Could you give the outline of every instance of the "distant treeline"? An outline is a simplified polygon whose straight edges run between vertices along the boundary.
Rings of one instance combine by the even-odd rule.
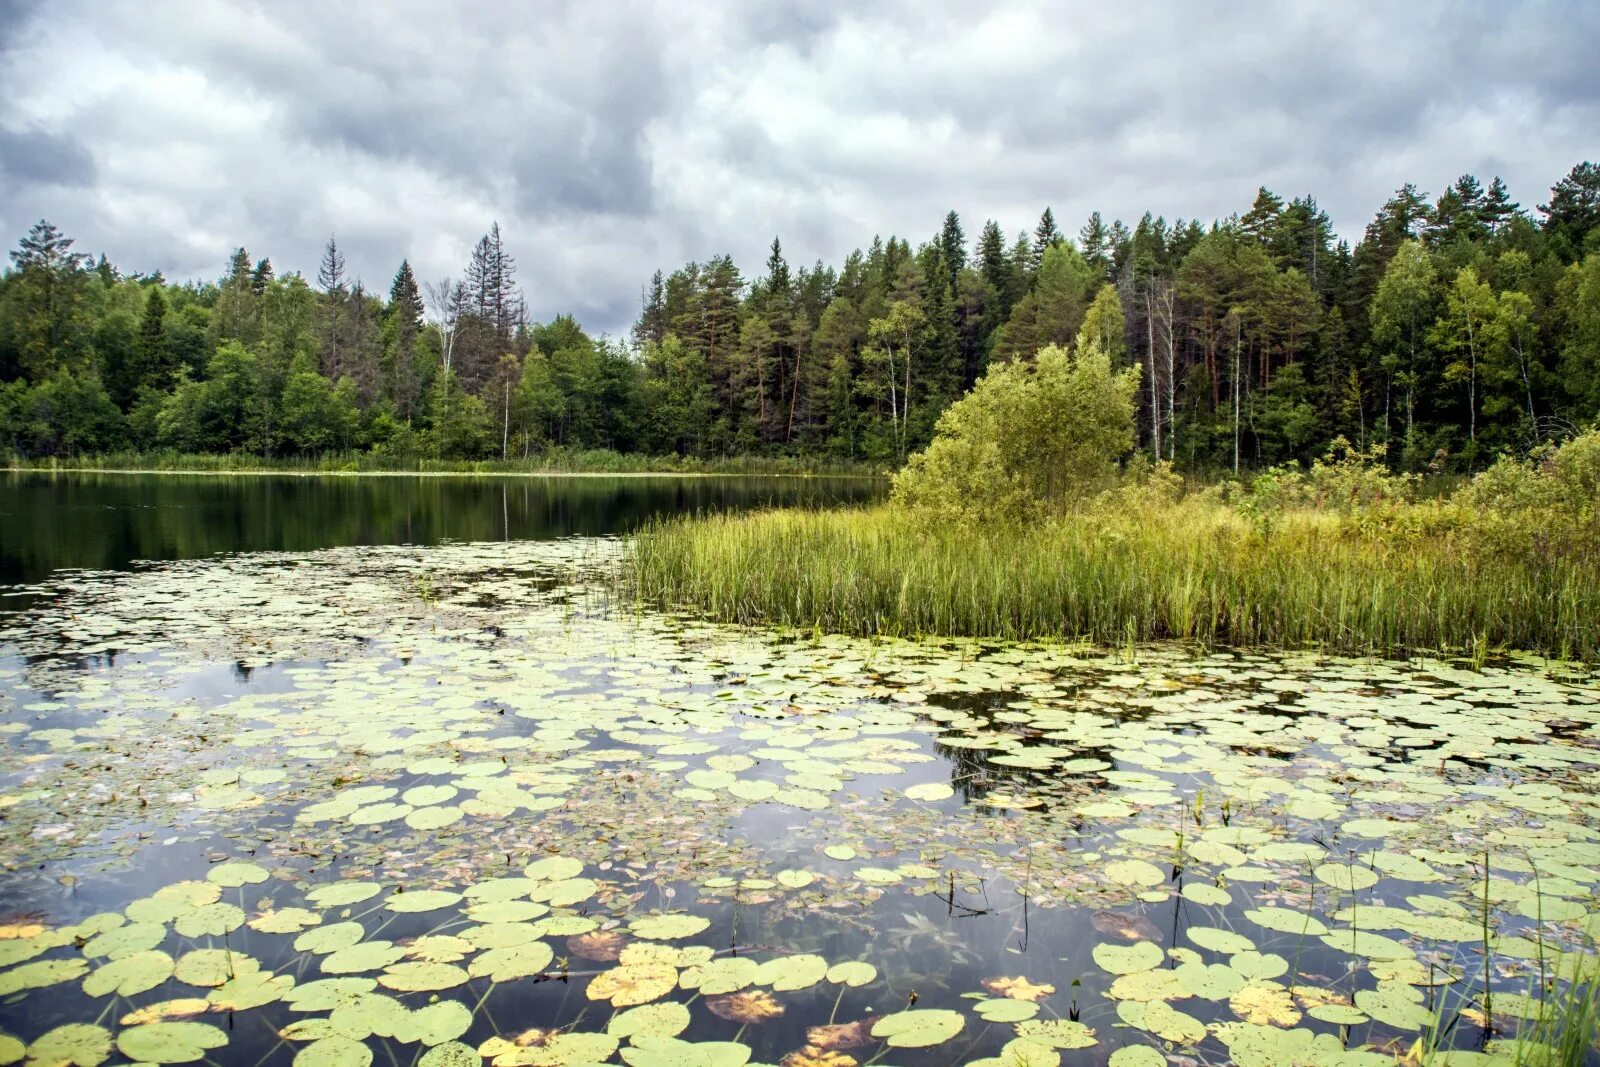
[[[1197,473],[1311,459],[1341,436],[1365,451],[1382,444],[1399,470],[1466,470],[1594,423],[1600,412],[1600,165],[1578,164],[1533,212],[1513,203],[1503,182],[1464,176],[1434,200],[1406,184],[1383,206],[1355,245],[1337,239],[1313,197],[1284,200],[1263,187],[1245,213],[1209,224],[1144,215],[1133,227],[1093,214],[1070,241],[1047,208],[1033,231],[1010,238],[991,220],[971,243],[955,211],[925,243],[889,236],[831,266],[790,267],[776,238],[762,275],[749,281],[727,255],[652,277],[629,339],[592,338],[568,315],[533,323],[497,225],[479,241],[461,278],[421,285],[403,261],[384,296],[349,276],[338,244],[329,240],[316,279],[283,274],[239,248],[218,282],[173,284],[73,252],[73,241],[42,220],[20,242],[0,283],[0,448],[31,458],[129,450],[309,457],[360,452],[393,461],[531,458],[557,448],[685,457],[786,456],[893,465],[928,442],[939,414],[997,361],[1028,360],[1045,344],[1069,345],[1087,325],[1117,364],[1140,363],[1138,448]]]

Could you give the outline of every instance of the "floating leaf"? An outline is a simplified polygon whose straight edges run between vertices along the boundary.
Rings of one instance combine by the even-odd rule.
[[[1025,977],[992,977],[983,979],[981,983],[985,989],[998,996],[1027,1001],[1038,1001],[1056,992],[1054,985],[1033,983]]]
[[[152,950],[122,957],[99,968],[84,979],[83,988],[86,994],[97,997],[113,993],[120,996],[131,996],[153,989],[167,981],[173,975],[174,961],[166,952]]]
[[[385,902],[384,906],[387,910],[398,913],[415,914],[431,912],[455,905],[461,901],[462,894],[454,892],[438,890],[424,890],[393,894]]]
[[[889,1046],[899,1048],[920,1048],[940,1044],[956,1036],[964,1028],[964,1019],[958,1012],[942,1009],[912,1009],[884,1016],[875,1023],[872,1029],[873,1036],[883,1039]]]
[[[378,977],[379,984],[387,988],[403,992],[432,992],[456,987],[465,983],[469,977],[468,972],[459,967],[446,963],[418,962],[406,962],[390,965]]]
[[[1137,942],[1130,945],[1099,944],[1094,947],[1092,953],[1094,961],[1101,969],[1113,974],[1122,975],[1151,969],[1159,965],[1164,957],[1160,948],[1149,942]]]
[[[1147,1045],[1131,1045],[1114,1050],[1108,1061],[1109,1067],[1166,1067],[1168,1059],[1157,1050]]]
[[[548,969],[554,958],[553,950],[543,942],[535,941],[518,945],[493,949],[474,956],[469,963],[468,972],[471,977],[487,977],[496,982],[505,982],[540,974]]]
[[[215,1009],[221,1011],[241,1011],[277,1002],[295,985],[295,978],[291,975],[273,975],[266,972],[255,971],[239,975],[213,990],[207,997]]]
[[[1129,886],[1156,886],[1166,881],[1166,876],[1160,868],[1144,860],[1130,859],[1108,863],[1104,870],[1105,877],[1113,883]]]
[[[675,1037],[688,1028],[691,1018],[689,1008],[677,1002],[660,1002],[630,1008],[614,1015],[607,1025],[607,1032],[618,1039],[630,1039],[641,1035]]]
[[[119,1018],[119,1025],[126,1027],[167,1020],[188,1018],[205,1013],[211,1009],[211,1002],[202,998],[180,998],[145,1005]]]
[[[525,873],[528,878],[543,881],[552,882],[563,881],[580,875],[584,867],[581,861],[569,857],[553,856],[536,861],[525,868]]]
[[[978,1015],[987,1022],[1000,1023],[1015,1023],[1030,1019],[1038,1015],[1040,1009],[1038,1004],[1032,1001],[1010,999],[1002,997],[981,1000],[976,1004],[975,1009]]]
[[[125,1029],[116,1036],[117,1049],[131,1060],[162,1064],[187,1063],[206,1058],[208,1051],[226,1046],[228,1039],[226,1032],[208,1024],[183,1021],[161,1021]]]
[[[772,995],[762,990],[745,990],[740,992],[709,997],[706,1001],[707,1008],[718,1017],[742,1024],[762,1023],[783,1014],[784,1008]]]
[[[1350,892],[1369,888],[1378,883],[1378,876],[1368,868],[1354,865],[1335,863],[1324,863],[1315,868],[1313,873],[1317,879],[1341,891]]]
[[[831,965],[824,976],[828,982],[849,987],[859,987],[869,984],[875,980],[878,973],[876,967],[871,964],[860,961],[844,961]]]
[[[253,862],[236,860],[223,863],[211,868],[207,873],[207,879],[219,886],[233,888],[265,882],[270,874],[263,868]]]
[[[704,917],[685,914],[644,915],[630,922],[630,932],[639,937],[660,940],[674,940],[695,936],[709,927],[710,921]]]
[[[318,1040],[302,1048],[296,1055],[293,1062],[294,1067],[368,1067],[372,1061],[372,1052],[365,1044],[342,1036],[333,1036]]]
[[[1032,1041],[1058,1049],[1073,1050],[1093,1047],[1097,1042],[1095,1031],[1081,1022],[1060,1019],[1042,1020],[1036,1019],[1019,1023],[1016,1028],[1018,1035]]]
[[[112,1044],[111,1034],[103,1027],[91,1024],[73,1023],[59,1026],[43,1034],[27,1050],[29,1066],[52,1067],[96,1067],[110,1057]]]
[[[615,1008],[643,1004],[659,999],[676,987],[678,980],[677,968],[661,963],[641,963],[620,966],[599,975],[590,981],[585,994],[592,1000],[609,1000]]]
[[[775,991],[795,991],[808,988],[823,980],[830,969],[825,959],[808,953],[776,957],[760,965],[753,980],[754,984],[770,986]]]
[[[810,1027],[807,1031],[807,1041],[810,1046],[822,1050],[837,1050],[863,1047],[877,1043],[877,1039],[872,1036],[871,1029],[879,1017],[869,1016],[860,1020],[843,1024],[828,1024]]]
[[[260,969],[259,963],[245,954],[226,949],[198,949],[185,954],[176,961],[173,974],[179,981],[189,985],[205,988],[218,987],[241,974],[252,973]]]

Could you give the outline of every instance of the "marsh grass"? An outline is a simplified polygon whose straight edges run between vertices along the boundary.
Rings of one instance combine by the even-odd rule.
[[[723,620],[868,635],[1087,639],[1108,646],[1163,638],[1209,645],[1264,645],[1356,654],[1455,649],[1480,658],[1490,650],[1527,650],[1565,658],[1600,658],[1600,541],[1589,528],[1526,512],[1501,514],[1447,501],[1406,503],[1379,513],[1297,508],[1275,511],[1269,521],[1207,493],[1175,500],[1089,508],[1044,522],[991,525],[920,523],[890,507],[823,511],[781,510],[665,520],[643,528],[629,549],[627,572],[635,596],[650,606],[692,609]]]

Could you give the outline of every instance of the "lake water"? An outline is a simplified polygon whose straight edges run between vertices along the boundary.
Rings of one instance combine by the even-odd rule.
[[[687,1067],[909,1065],[1391,1064],[1420,1038],[1455,1051],[1448,1063],[1512,1062],[1506,1046],[1591,960],[1600,930],[1600,696],[1585,669],[1546,662],[1375,661],[1183,649],[892,641],[742,630],[637,608],[615,592],[624,535],[647,516],[704,509],[858,501],[880,491],[871,483],[815,480],[303,478],[8,475],[0,486],[0,1063],[160,1062]]]

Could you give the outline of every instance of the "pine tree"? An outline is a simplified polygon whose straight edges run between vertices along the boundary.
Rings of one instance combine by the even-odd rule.
[[[1545,215],[1544,230],[1554,238],[1560,254],[1569,261],[1581,259],[1588,238],[1600,224],[1600,166],[1593,162],[1584,162],[1577,165],[1552,189],[1549,203],[1539,205],[1539,211]]]
[[[264,257],[257,262],[252,272],[250,286],[252,293],[257,296],[263,295],[274,278],[274,269],[270,259]]]
[[[1268,245],[1277,228],[1279,219],[1283,209],[1283,200],[1264,186],[1260,186],[1251,208],[1239,220],[1240,227],[1243,232],[1263,245]]]
[[[1100,211],[1093,211],[1079,233],[1080,251],[1086,261],[1104,276],[1109,278],[1111,262],[1110,232],[1103,221]]]
[[[1042,262],[1046,250],[1061,243],[1063,239],[1057,227],[1051,208],[1047,206],[1044,210],[1033,234],[1031,260],[1030,264],[1033,271],[1037,272]]]
[[[1500,176],[1494,176],[1485,195],[1481,216],[1492,236],[1498,233],[1513,218],[1520,213],[1520,206],[1510,199],[1509,191]]]
[[[89,257],[83,254],[69,251],[75,240],[65,236],[52,224],[41,218],[19,242],[18,248],[9,254],[14,264],[19,270],[35,269],[53,273],[58,273],[81,270]]]

